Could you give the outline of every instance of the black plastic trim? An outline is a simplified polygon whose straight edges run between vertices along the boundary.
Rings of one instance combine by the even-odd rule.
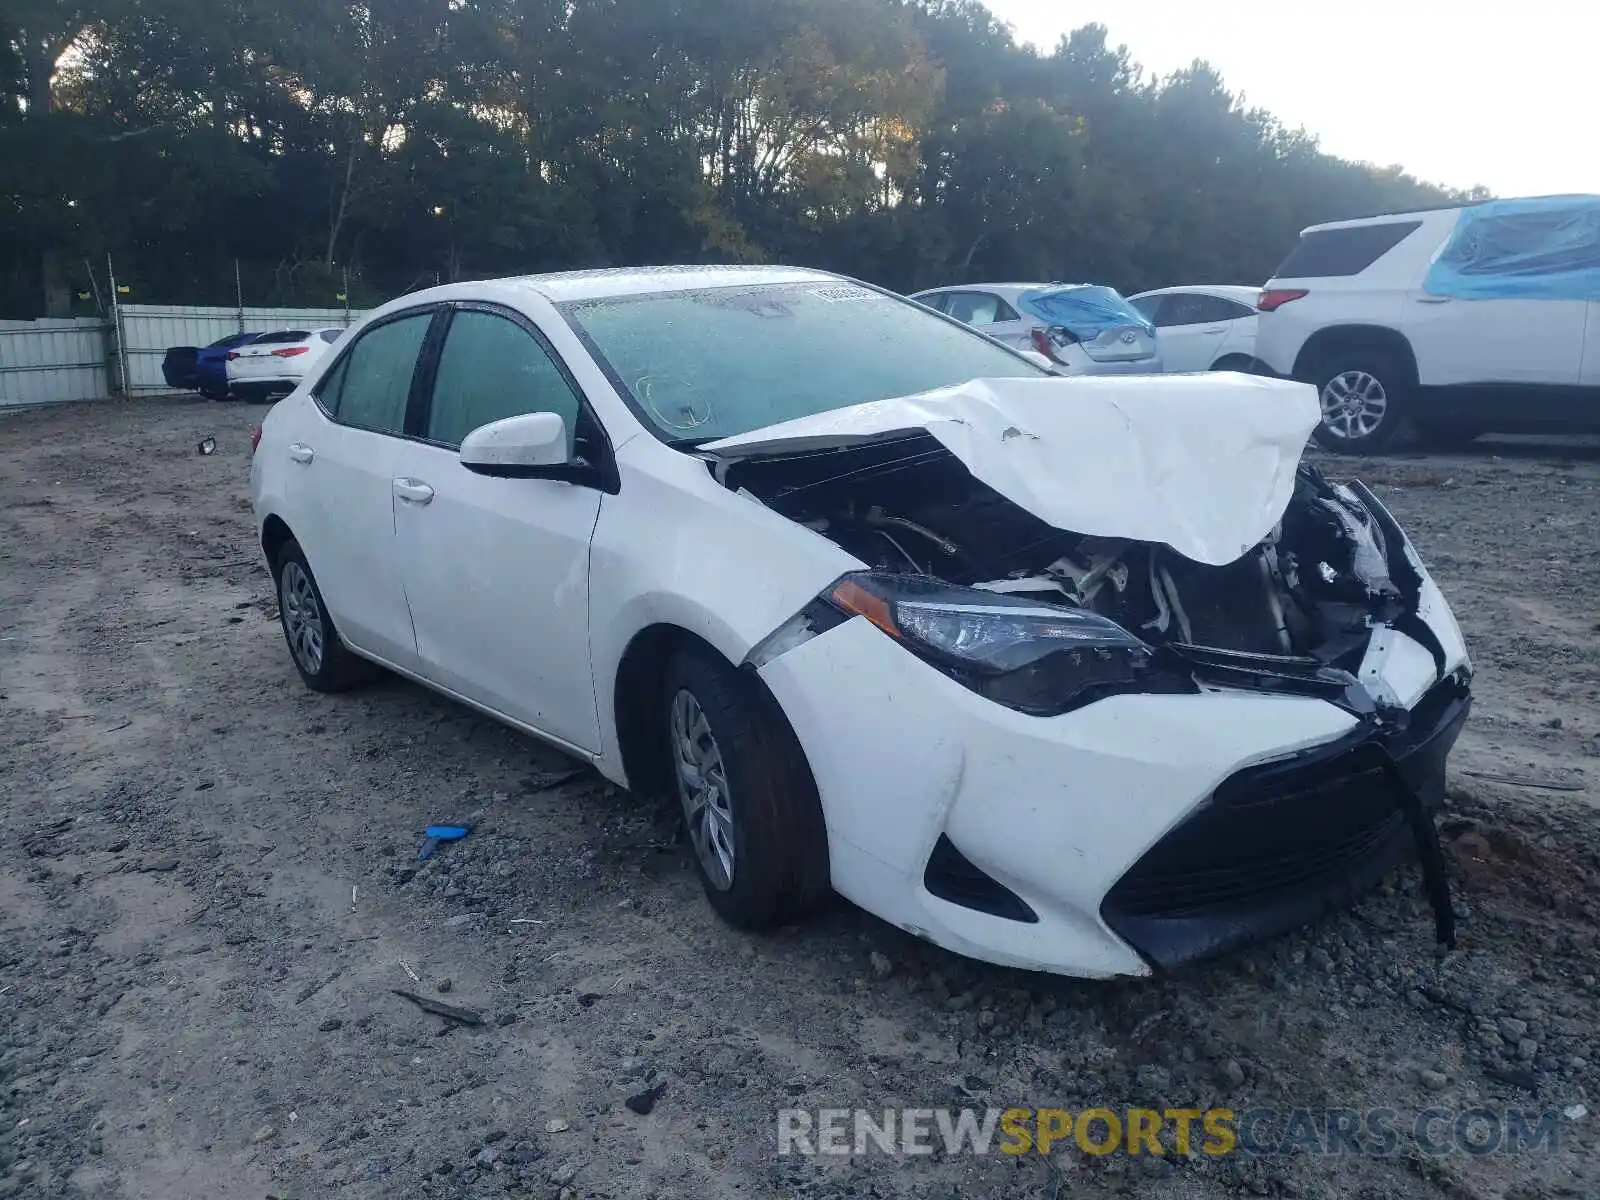
[[[1156,843],[1105,895],[1100,914],[1110,928],[1157,968],[1169,969],[1299,927],[1327,910],[1351,904],[1419,845],[1407,808],[1413,800],[1430,817],[1443,803],[1446,759],[1471,708],[1468,682],[1454,676],[1436,685],[1399,724],[1367,721],[1345,738],[1278,761],[1238,772],[1218,786],[1210,801]]]
[[[969,909],[1005,919],[1032,924],[1038,923],[1039,917],[1026,902],[967,859],[946,835],[941,834],[925,868],[923,883],[927,891],[936,897]]]

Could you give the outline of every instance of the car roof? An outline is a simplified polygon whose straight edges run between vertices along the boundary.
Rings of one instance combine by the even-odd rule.
[[[1456,220],[1468,205],[1455,206],[1407,212],[1383,214],[1317,224],[1304,228],[1301,232],[1301,237],[1316,232],[1397,223],[1407,221],[1426,222],[1430,220]]]
[[[1128,298],[1131,299],[1180,293],[1193,293],[1214,296],[1232,300],[1254,307],[1262,288],[1258,285],[1175,285],[1141,292]]]
[[[755,286],[841,280],[842,276],[807,268],[730,265],[726,266],[686,265],[654,267],[594,269],[535,275],[492,281],[498,285],[531,289],[553,303],[739,285]]]
[[[1041,282],[973,282],[954,285],[943,285],[938,287],[921,290],[913,294],[918,295],[978,290],[993,291],[1012,291],[1017,292],[1054,286],[1084,286],[1076,284],[1055,285]]]

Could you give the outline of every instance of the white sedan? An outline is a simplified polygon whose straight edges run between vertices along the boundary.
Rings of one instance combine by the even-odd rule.
[[[588,272],[454,285],[400,298],[365,319],[263,424],[251,471],[254,506],[294,665],[310,688],[334,693],[386,667],[565,749],[620,785],[676,798],[709,902],[730,922],[755,929],[789,921],[834,891],[914,934],[981,960],[1081,976],[1141,975],[1292,927],[1359,894],[1413,848],[1421,850],[1444,938],[1450,917],[1432,815],[1442,798],[1445,759],[1470,705],[1471,664],[1452,613],[1406,538],[1368,490],[1331,484],[1298,459],[1320,411],[1308,386],[1240,375],[1066,379],[918,304],[843,278],[799,269],[722,267]]]
[[[1131,296],[1128,302],[1156,326],[1156,339],[1164,371],[1189,372],[1213,370],[1254,371],[1258,366],[1255,354],[1258,313],[1256,307],[1260,287],[1233,285],[1199,285],[1158,289]]]
[[[227,353],[225,367],[230,393],[242,399],[262,400],[291,393],[345,332],[340,328],[324,328],[315,330],[283,330],[263,334]]]

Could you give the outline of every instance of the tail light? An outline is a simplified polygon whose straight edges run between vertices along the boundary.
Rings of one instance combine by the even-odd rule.
[[[229,351],[226,355],[226,361],[235,361],[240,357],[239,353],[235,351]]]
[[[262,434],[262,428],[258,425],[251,425],[249,432],[250,442],[253,454],[258,450]]]
[[[1078,340],[1070,331],[1060,326],[1052,326],[1048,328],[1035,326],[1030,332],[1031,339],[1036,350],[1059,365],[1070,365],[1057,353],[1058,349],[1073,344]]]
[[[1286,304],[1304,297],[1309,293],[1306,289],[1269,289],[1261,292],[1258,298],[1257,308],[1260,312],[1269,313]]]
[[[296,346],[271,351],[272,356],[282,358],[289,358],[305,354],[309,351],[309,347],[303,346]]]

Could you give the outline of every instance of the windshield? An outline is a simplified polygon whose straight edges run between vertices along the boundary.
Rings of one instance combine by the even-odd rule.
[[[960,384],[976,378],[1032,378],[1049,374],[1019,355],[916,304],[847,282],[820,282],[732,287],[596,299],[562,305],[565,315],[657,435],[672,442],[705,442],[825,411]]]

